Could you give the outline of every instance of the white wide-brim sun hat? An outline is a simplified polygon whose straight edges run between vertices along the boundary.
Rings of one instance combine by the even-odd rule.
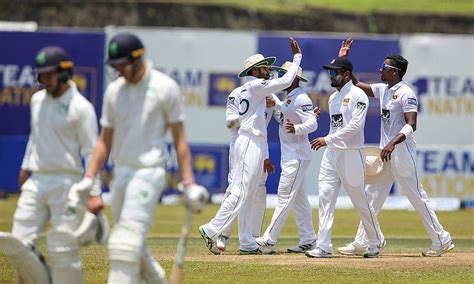
[[[365,172],[366,176],[366,183],[370,184],[374,184],[379,183],[386,179],[390,177],[390,162],[383,162],[380,157],[381,151],[380,147],[370,146],[366,146],[364,147],[366,158],[366,168]]]
[[[272,64],[276,61],[276,57],[265,57],[261,54],[256,54],[247,58],[244,62],[244,69],[239,73],[238,77],[247,77],[250,70],[256,67],[271,67]]]
[[[287,61],[280,67],[276,66],[272,66],[272,69],[277,71],[278,72],[287,72],[291,66],[292,62]],[[299,67],[297,73],[296,77],[297,77],[303,82],[308,82],[308,80],[306,78],[302,77],[302,69],[303,68]]]

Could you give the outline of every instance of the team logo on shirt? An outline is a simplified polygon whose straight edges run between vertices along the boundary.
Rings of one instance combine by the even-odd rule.
[[[301,108],[303,112],[313,111],[311,110],[313,110],[313,106],[310,104],[306,105],[302,105]]]
[[[336,127],[334,128],[342,127],[343,125],[343,118],[342,114],[335,114],[331,116],[331,127]]]
[[[414,98],[408,98],[406,102],[406,105],[410,105],[417,106],[418,104],[416,99]]]
[[[387,125],[390,124],[390,111],[386,109],[382,109],[381,117],[383,124]]]
[[[235,101],[235,97],[229,97],[227,101],[227,106],[232,105],[233,105]]]
[[[357,102],[357,105],[356,106],[358,109],[365,110],[366,106],[366,104],[362,102]]]
[[[287,106],[291,103],[291,100],[289,98],[286,102]]]
[[[398,95],[393,95],[392,98],[392,100],[396,100],[398,97]]]
[[[344,98],[343,103],[344,105],[348,105],[348,104],[350,100],[350,98]]]
[[[262,80],[261,84],[264,86],[268,84],[270,82],[267,80]]]

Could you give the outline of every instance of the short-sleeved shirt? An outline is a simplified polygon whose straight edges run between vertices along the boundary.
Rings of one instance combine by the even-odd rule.
[[[81,157],[85,159],[87,163],[91,156],[97,140],[97,120],[94,108],[90,102],[79,93],[75,84],[69,80],[69,89],[59,97],[55,98],[48,94],[44,89],[37,92],[33,95],[30,103],[31,117],[31,130],[21,169],[39,173],[52,173],[57,174],[64,173],[83,175],[83,169]]]
[[[184,121],[184,102],[177,84],[172,78],[152,68],[151,62],[146,62],[146,70],[142,79],[136,84],[128,83],[122,76],[110,84],[105,93],[101,120],[100,124],[104,127],[113,129],[112,159],[116,165],[125,165],[139,168],[161,166],[168,159],[168,153],[165,141],[165,136],[168,124]]]
[[[380,99],[381,117],[381,132],[380,147],[385,147],[400,131],[406,123],[404,113],[411,112],[417,112],[418,102],[416,95],[410,87],[402,81],[401,81],[390,88],[385,83],[372,84],[370,85],[375,97]],[[407,142],[415,142],[413,135],[406,139]]]
[[[291,91],[282,102],[279,120],[279,135],[281,147],[281,160],[291,160],[295,159],[304,160],[311,160],[312,156],[312,152],[308,137],[309,133],[314,132],[317,128],[317,123],[315,115],[314,115],[312,102],[304,88],[299,87]],[[295,128],[295,133],[288,133],[284,125],[287,119],[293,123]]]
[[[367,111],[369,103],[367,96],[359,87],[353,85],[351,80],[342,87],[340,91],[337,91],[330,96],[329,101],[330,127],[330,132],[325,138],[328,148],[333,149],[362,149],[364,146],[364,129]]]

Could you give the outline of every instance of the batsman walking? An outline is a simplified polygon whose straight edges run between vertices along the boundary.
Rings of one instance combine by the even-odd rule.
[[[101,120],[102,131],[94,150],[91,162],[84,178],[76,187],[78,192],[90,190],[91,177],[96,175],[102,167],[111,153],[114,164],[114,178],[111,184],[111,206],[114,224],[108,243],[110,266],[108,283],[162,283],[166,281],[164,269],[153,259],[146,244],[146,237],[153,222],[153,212],[165,185],[165,163],[168,158],[165,136],[167,129],[171,129],[174,145],[177,155],[187,207],[199,209],[207,197],[206,189],[195,185],[191,164],[191,156],[184,132],[184,104],[177,83],[166,75],[154,69],[150,61],[144,60],[145,49],[142,43],[135,35],[127,33],[119,33],[109,41],[107,62],[122,76],[109,84],[105,93]],[[103,203],[99,200],[88,205],[95,211],[99,211]]]

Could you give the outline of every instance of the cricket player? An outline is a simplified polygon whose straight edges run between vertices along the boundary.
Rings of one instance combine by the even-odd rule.
[[[317,127],[317,121],[313,109],[312,102],[304,88],[299,86],[300,82],[308,82],[302,75],[302,69],[298,68],[297,76],[286,90],[287,95],[284,101],[278,103],[280,109],[278,113],[280,142],[281,146],[281,174],[278,189],[278,203],[273,214],[272,219],[263,236],[255,240],[263,253],[270,254],[275,253],[275,247],[278,236],[285,223],[291,208],[293,208],[298,229],[300,242],[297,246],[289,248],[287,252],[303,252],[309,249],[314,249],[316,244],[316,235],[314,231],[312,220],[312,209],[308,201],[304,185],[305,175],[310,164],[312,155],[311,148],[308,138],[309,133],[316,131]],[[272,66],[272,69],[278,71],[280,77],[284,76],[291,66],[291,62],[286,62],[280,67]]]
[[[381,116],[381,136],[380,140],[381,158],[384,162],[391,162],[391,173],[389,177],[376,184],[367,184],[366,190],[373,200],[373,206],[376,213],[380,211],[386,199],[395,180],[399,183],[401,189],[406,195],[410,202],[421,217],[425,228],[432,241],[431,247],[422,251],[422,255],[427,257],[438,256],[450,251],[455,247],[450,235],[440,223],[421,184],[421,178],[418,174],[416,166],[416,143],[413,135],[417,125],[417,118],[418,98],[413,91],[402,79],[407,70],[408,61],[400,55],[389,54],[385,59],[380,69],[381,79],[386,83],[368,84],[357,81],[354,76],[352,81],[365,92],[367,96],[376,98],[380,100]],[[354,242],[337,249],[341,254],[356,255],[367,246],[367,235],[363,227],[360,225]],[[347,57],[353,41],[349,39],[342,43],[339,55],[343,57]]]
[[[114,224],[108,243],[110,266],[108,283],[164,283],[166,279],[164,270],[151,256],[146,243],[146,237],[153,222],[153,212],[165,185],[165,165],[168,155],[165,139],[166,129],[171,129],[185,192],[185,201],[188,206],[203,204],[207,192],[204,188],[195,185],[191,165],[191,156],[184,132],[184,104],[177,83],[166,75],[154,69],[149,61],[144,60],[145,49],[141,41],[134,35],[127,33],[119,33],[109,41],[107,62],[122,75],[110,84],[105,93],[101,120],[102,130],[84,179],[77,186],[78,191],[88,191],[92,183],[91,177],[95,176],[106,161],[110,153],[114,162],[114,178],[111,184],[111,202]],[[88,205],[94,210],[101,210],[103,200],[96,200]],[[190,194],[196,190],[200,194]]]
[[[232,179],[234,155],[234,148],[235,142],[238,136],[238,131],[240,124],[238,106],[235,100],[236,96],[241,92],[242,85],[231,92],[228,97],[225,116],[226,124],[231,133],[231,140],[229,146],[229,164],[228,183],[223,202],[230,194],[230,186],[232,183]],[[269,173],[274,172],[274,166],[271,160],[267,157],[264,161],[264,172],[259,182],[257,191],[255,195],[254,202],[250,203],[253,219],[253,224],[252,235],[256,238],[260,236],[264,219],[266,207],[266,189],[265,184]],[[222,233],[217,239],[215,248],[212,248],[212,252],[219,255],[221,251],[224,251],[232,231],[232,225],[230,225],[227,230]],[[274,107],[269,107],[267,102],[267,107],[265,113],[266,123],[267,127],[271,119]]]
[[[309,257],[325,258],[334,257],[331,238],[331,230],[334,219],[334,210],[340,186],[344,187],[360,217],[368,237],[368,249],[363,253],[363,257],[378,257],[384,240],[374,209],[369,203],[365,190],[365,164],[364,141],[364,128],[368,104],[368,99],[362,90],[352,84],[351,75],[353,68],[352,63],[346,58],[338,57],[329,64],[322,67],[330,73],[331,85],[338,90],[329,97],[330,133],[325,137],[320,137],[311,141],[312,148],[317,150],[322,147],[329,146],[324,152],[319,175],[319,230],[316,248],[305,253]]]
[[[199,230],[209,250],[216,246],[216,239],[231,225],[234,218],[239,214],[239,228],[240,254],[262,254],[252,234],[253,218],[249,207],[255,196],[259,181],[263,173],[264,158],[268,157],[267,133],[265,117],[266,98],[273,93],[283,90],[290,86],[295,76],[302,58],[301,51],[296,41],[291,38],[290,43],[293,54],[293,63],[287,73],[281,78],[270,80],[270,67],[277,58],[269,57],[265,58],[259,54],[249,57],[244,64],[244,70],[240,72],[239,77],[252,76],[257,78],[244,84],[236,99],[239,106],[240,124],[239,135],[235,143],[234,156],[235,160],[230,194],[224,201],[216,215],[209,223],[201,226]]]
[[[44,88],[33,94],[30,104],[30,116],[31,131],[19,175],[21,193],[14,216],[12,234],[0,233],[0,248],[8,256],[17,272],[20,283],[62,283],[83,283],[83,268],[79,257],[78,242],[66,229],[76,230],[79,226],[81,218],[69,219],[68,228],[63,227],[62,217],[65,213],[65,206],[69,190],[74,183],[80,181],[84,171],[81,162],[81,157],[88,163],[97,139],[97,121],[93,105],[80,94],[75,84],[71,81],[74,63],[63,48],[56,46],[47,46],[39,51],[35,59],[35,69],[38,81]],[[43,256],[35,247],[42,231],[43,231],[49,219],[51,223],[51,230],[47,237],[47,244],[50,270],[46,265]],[[100,192],[96,186],[89,194],[96,197]],[[62,231],[58,233],[59,226]]]

